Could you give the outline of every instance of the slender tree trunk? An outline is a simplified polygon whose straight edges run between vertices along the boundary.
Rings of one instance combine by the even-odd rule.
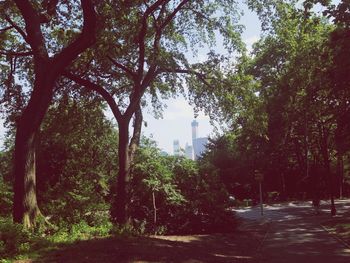
[[[156,235],[156,231],[157,217],[157,211],[156,202],[155,193],[156,192],[152,191],[152,200],[153,206],[154,216],[153,220],[154,228],[154,232]]]
[[[343,189],[344,171],[344,165],[343,156],[342,154],[338,152],[337,155],[337,174],[339,186],[339,198],[342,199],[343,197]]]
[[[129,153],[129,131],[128,127],[130,122],[125,120],[118,123],[119,133],[119,145],[118,150],[119,164],[119,168],[116,193],[114,203],[114,207],[112,207],[111,215],[113,220],[119,224],[125,224],[127,221],[127,202],[128,194],[129,172],[130,168]]]
[[[286,200],[286,184],[284,171],[281,171],[280,169],[281,181],[281,193],[280,198],[282,201]]]
[[[329,190],[331,202],[331,214],[333,217],[336,213],[335,203],[334,198],[334,178],[330,165],[330,159],[328,145],[328,132],[327,132],[325,127],[321,125],[320,124],[319,131],[320,129],[321,140],[320,144],[321,148],[321,151],[325,170],[329,179]]]
[[[25,227],[29,228],[35,225],[36,219],[40,212],[37,202],[36,195],[35,153],[35,140],[38,130],[52,99],[54,81],[47,81],[42,77],[38,77],[35,82],[33,93],[31,98],[20,119],[17,127],[15,143],[14,162],[13,172],[14,176],[14,193],[13,216],[14,223],[23,223]]]

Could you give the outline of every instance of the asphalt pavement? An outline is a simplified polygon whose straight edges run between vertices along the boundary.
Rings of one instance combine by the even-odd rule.
[[[320,263],[324,262],[335,263],[350,263],[350,247],[323,228],[321,223],[331,219],[329,202],[321,201],[320,213],[316,214],[312,207],[311,202],[288,202],[280,204],[270,205],[264,205],[263,215],[261,215],[260,206],[235,210],[238,216],[246,221],[257,222],[265,221],[269,226],[268,231],[263,241],[259,250],[259,262],[278,263],[311,263],[315,262]],[[350,199],[345,200],[336,200],[337,216],[332,218],[346,218],[350,220]]]

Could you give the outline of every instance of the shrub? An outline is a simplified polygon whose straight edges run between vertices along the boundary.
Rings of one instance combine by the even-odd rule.
[[[109,235],[112,229],[112,225],[109,221],[98,225],[90,225],[85,221],[83,220],[78,223],[72,225],[68,225],[65,223],[61,223],[57,231],[52,234],[49,238],[52,242],[59,243],[70,243],[74,242],[78,240],[85,240],[97,237],[104,237]]]
[[[218,232],[227,232],[234,229],[236,222],[233,214],[227,211],[229,204],[229,197],[225,187],[216,171],[207,173],[205,169],[199,169],[198,164],[191,160],[182,157],[166,156],[162,156],[154,146],[146,145],[147,146],[139,149],[132,172],[132,177],[131,188],[133,191],[130,198],[132,201],[129,207],[129,213],[133,220],[132,223],[133,228],[137,229],[141,228],[143,233],[160,234],[188,234]]]
[[[5,258],[6,257],[10,257],[18,253],[30,250],[30,240],[32,235],[28,230],[23,229],[22,225],[18,224],[12,223],[11,219],[7,218],[0,218],[0,256]]]

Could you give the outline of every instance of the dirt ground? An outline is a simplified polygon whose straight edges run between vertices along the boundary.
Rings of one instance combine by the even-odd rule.
[[[257,257],[261,243],[267,230],[268,225],[263,223],[259,224],[242,224],[236,232],[228,234],[197,235],[183,236],[161,236],[139,237],[115,238],[107,238],[84,241],[69,245],[62,246],[54,250],[45,253],[35,260],[17,261],[17,263],[24,262],[119,262],[184,262],[188,263],[207,262],[257,262]]]

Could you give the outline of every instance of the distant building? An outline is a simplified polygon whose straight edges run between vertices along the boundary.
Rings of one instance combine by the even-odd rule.
[[[173,143],[173,148],[174,154],[175,156],[179,156],[180,154],[181,153],[179,140],[174,140]]]
[[[198,138],[194,139],[192,143],[193,143],[194,157],[195,161],[196,160],[205,152],[207,143],[208,143],[208,138],[204,137],[200,138]]]
[[[191,124],[192,130],[192,141],[196,139],[198,135],[198,122],[195,120],[193,120]]]
[[[193,154],[193,148],[190,144],[189,146],[187,142],[186,145],[185,150],[185,154],[186,158],[193,160],[194,159]]]
[[[195,120],[193,120],[191,124],[192,130],[192,143],[194,154],[194,158],[195,160],[202,155],[206,148],[206,144],[208,143],[208,138],[204,137],[198,138],[198,122]]]
[[[162,150],[160,153],[161,156],[169,156],[169,155],[166,151]]]
[[[183,155],[187,158],[193,160],[197,160],[203,153],[206,149],[206,145],[208,142],[208,138],[204,137],[198,137],[198,131],[199,123],[195,120],[193,120],[191,124],[192,130],[192,146],[187,143],[186,144],[185,149],[182,149],[180,146],[179,140],[175,140],[173,141],[173,145],[174,155],[177,156],[183,156]]]

